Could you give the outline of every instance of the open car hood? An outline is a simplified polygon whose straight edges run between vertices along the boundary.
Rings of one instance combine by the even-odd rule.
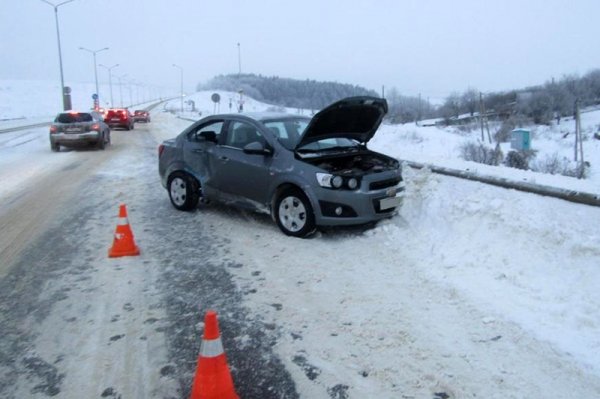
[[[364,96],[346,98],[332,104],[320,111],[312,118],[295,148],[297,149],[309,143],[329,138],[345,138],[357,140],[359,142],[365,144],[373,137],[388,109],[386,99]]]

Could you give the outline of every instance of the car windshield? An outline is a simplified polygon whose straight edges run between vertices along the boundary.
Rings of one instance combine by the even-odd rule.
[[[94,121],[91,114],[87,113],[61,113],[56,117],[55,122],[60,123],[69,123],[90,122]]]
[[[268,129],[287,150],[294,150],[299,140],[311,119],[305,118],[299,118],[295,119],[289,118],[284,119],[263,121],[263,123]]]

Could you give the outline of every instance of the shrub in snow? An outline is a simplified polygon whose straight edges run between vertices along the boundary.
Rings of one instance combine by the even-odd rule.
[[[525,170],[529,169],[529,161],[535,157],[536,151],[532,150],[528,151],[512,151],[508,152],[507,156],[504,162],[506,166],[519,169]]]
[[[580,177],[580,164],[560,156],[556,152],[532,163],[531,168],[533,171],[555,175],[562,175],[572,177]],[[587,172],[584,168],[583,178]]]
[[[471,161],[488,165],[498,165],[502,162],[503,154],[498,144],[494,149],[480,142],[477,143],[469,142],[461,145],[460,150],[461,156],[464,160]]]

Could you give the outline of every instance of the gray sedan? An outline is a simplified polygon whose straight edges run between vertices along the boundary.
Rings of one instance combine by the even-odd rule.
[[[269,213],[284,233],[291,236],[305,237],[314,232],[317,226],[355,225],[368,223],[392,216],[402,201],[403,188],[400,165],[397,160],[368,149],[366,144],[374,135],[387,111],[387,102],[383,99],[371,97],[352,97],[337,102],[327,107],[311,118],[291,114],[257,113],[213,115],[196,122],[173,139],[164,141],[159,147],[159,175],[174,207],[180,210],[194,210],[200,200],[213,200]]]

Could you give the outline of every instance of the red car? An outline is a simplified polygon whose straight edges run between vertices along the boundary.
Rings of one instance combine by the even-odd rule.
[[[134,113],[134,120],[137,122],[142,122],[149,123],[151,119],[150,120],[150,116],[149,111],[143,110],[135,110]]]
[[[117,127],[121,127],[127,130],[134,130],[135,120],[133,116],[128,109],[124,108],[120,108],[118,109],[110,109],[106,112],[105,121],[111,128]]]

